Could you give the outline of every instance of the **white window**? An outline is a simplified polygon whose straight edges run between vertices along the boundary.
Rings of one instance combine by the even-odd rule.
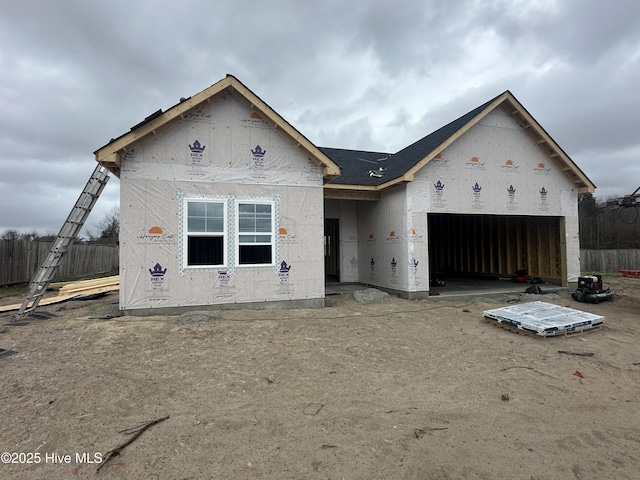
[[[222,267],[227,265],[227,205],[225,201],[209,199],[203,199],[186,199],[184,203],[184,216],[186,220],[184,244],[184,268],[199,267]]]
[[[260,202],[238,201],[237,206],[237,242],[236,259],[238,265],[274,265],[274,224],[275,226],[274,215],[275,206],[273,202]]]

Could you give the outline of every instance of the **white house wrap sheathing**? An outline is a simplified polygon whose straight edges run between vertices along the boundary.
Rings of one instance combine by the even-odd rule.
[[[123,156],[121,168],[121,259],[120,276],[121,286],[120,305],[122,309],[132,309],[324,298],[323,211],[322,169],[253,111],[232,95],[227,94]],[[198,199],[223,202],[226,209],[224,232],[225,242],[224,265],[206,268],[185,266],[186,219],[184,201]],[[239,202],[270,202],[274,211],[273,240],[274,256],[272,265],[238,265],[236,209]]]
[[[429,254],[428,237],[440,232],[428,232],[428,213],[565,217],[567,272],[568,282],[576,282],[580,274],[579,253],[577,190],[565,175],[540,149],[514,120],[501,109],[496,109],[471,128],[416,173],[414,180],[382,192],[378,202],[356,201],[358,223],[357,242],[358,281],[386,288],[408,292],[428,290]],[[355,237],[349,235],[349,258],[343,256],[342,272],[352,270]],[[341,232],[341,245],[348,239]],[[340,215],[339,211],[332,208],[331,215]],[[342,224],[347,223],[347,217],[342,213]]]
[[[381,193],[379,202],[361,202],[357,203],[359,250],[358,270],[360,282],[406,292],[426,290],[426,260],[421,266],[420,261],[426,257],[426,222],[418,222],[419,218],[410,209],[405,187],[401,185]]]
[[[416,174],[415,181],[408,184],[407,193],[412,200],[410,204],[421,208],[416,212],[507,215],[550,216],[565,218],[567,271],[568,282],[576,282],[580,274],[579,252],[578,193],[575,187],[558,167],[548,158],[514,120],[503,109],[495,109],[432,160]]]
[[[483,312],[484,317],[516,328],[535,333],[541,336],[552,336],[587,330],[604,323],[605,320],[603,316],[593,314],[544,302],[538,301],[489,310]]]
[[[416,181],[427,181],[429,185],[429,212],[443,213],[564,216],[577,214],[577,192],[574,186],[564,174],[540,149],[515,121],[501,109],[495,109],[432,160],[416,174]]]

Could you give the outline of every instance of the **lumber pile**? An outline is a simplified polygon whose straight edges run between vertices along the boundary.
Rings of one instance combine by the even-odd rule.
[[[87,295],[111,291],[119,289],[119,276],[111,276],[113,277],[108,277],[65,284],[59,290],[58,296],[65,296],[72,295],[70,296]]]
[[[58,295],[44,298],[39,302],[39,306],[42,306],[62,302],[73,298],[119,290],[119,276],[113,276],[96,279],[81,281],[70,283],[60,284],[59,288]],[[0,312],[6,312],[15,310],[19,310],[22,304],[17,304],[0,306]]]

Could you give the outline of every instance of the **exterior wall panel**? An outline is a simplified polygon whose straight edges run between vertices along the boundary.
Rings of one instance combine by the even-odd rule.
[[[548,158],[513,119],[501,109],[495,109],[417,173],[415,183],[420,185],[408,187],[408,195],[423,203],[429,213],[520,216],[565,217],[566,274],[568,281],[576,281],[580,271],[579,258],[577,190],[558,167]],[[454,253],[465,258],[453,260],[467,271],[498,271],[506,274],[512,265],[525,263],[530,271],[551,273],[546,265],[555,263],[561,256],[555,241],[552,246],[542,239],[544,226],[540,222],[534,230],[517,239],[523,234],[509,225],[497,225],[494,232],[482,233],[486,228],[481,224],[466,232],[481,242],[489,242],[503,254],[489,253],[489,260],[476,252],[466,251],[479,246],[470,244],[468,249]],[[528,253],[528,258],[523,259],[521,250],[506,245],[521,245]],[[478,247],[485,251],[496,251],[485,244]],[[422,192],[429,189],[428,201]]]
[[[121,168],[121,308],[125,310],[324,298],[322,171],[278,132],[232,95],[228,95],[185,119],[125,156]],[[226,265],[222,268],[184,268],[185,220],[181,203],[191,197],[224,201],[228,205]],[[237,266],[235,208],[239,201],[271,201],[276,209],[273,231],[275,246],[274,265]]]

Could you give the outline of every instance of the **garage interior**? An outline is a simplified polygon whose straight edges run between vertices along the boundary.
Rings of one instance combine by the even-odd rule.
[[[428,214],[430,278],[498,278],[511,277],[517,270],[525,270],[529,277],[538,277],[544,281],[566,287],[566,253],[564,220],[562,217],[546,216],[471,215],[467,214]]]

